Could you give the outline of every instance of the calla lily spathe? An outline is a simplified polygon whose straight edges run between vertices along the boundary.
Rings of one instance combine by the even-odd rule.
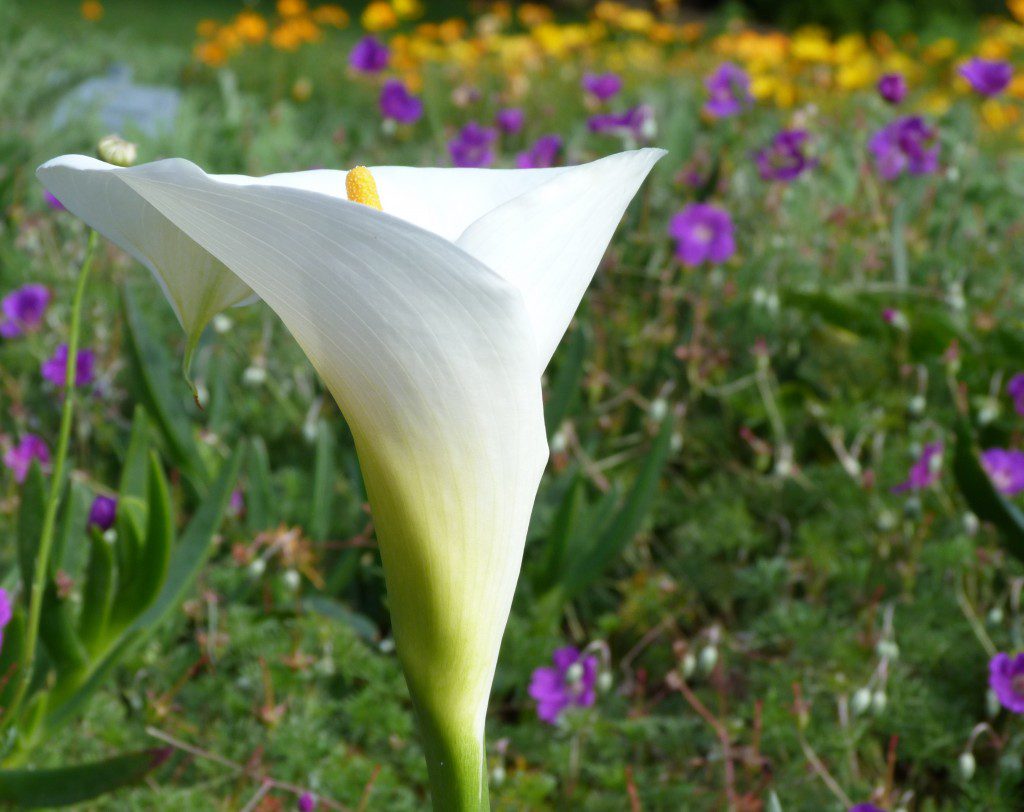
[[[192,342],[217,311],[257,294],[280,316],[336,399],[351,428],[371,502],[386,576],[396,644],[425,736],[432,783],[453,807],[478,809],[486,793],[483,730],[488,696],[522,558],[527,527],[547,454],[540,376],[565,331],[630,200],[664,151],[647,149],[621,153],[582,166],[533,170],[373,168],[383,212],[345,200],[345,172],[322,169],[257,178],[210,175],[186,160],[173,159],[122,169],[82,156],[61,156],[39,167],[38,176],[64,206],[148,266],[160,280]]]

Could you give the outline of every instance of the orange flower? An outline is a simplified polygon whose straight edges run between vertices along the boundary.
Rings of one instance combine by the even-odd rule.
[[[413,19],[423,15],[423,6],[420,0],[392,0],[392,7],[398,17],[402,19]]]
[[[300,16],[306,12],[307,8],[306,0],[278,0],[277,5],[277,10],[280,15],[287,18]]]
[[[82,17],[86,20],[92,22],[100,20],[104,14],[104,8],[101,2],[97,0],[85,0],[80,7]]]
[[[338,28],[343,28],[349,24],[350,20],[349,14],[341,6],[330,4],[326,4],[318,7],[312,12],[312,19],[316,22],[322,25],[329,25]]]
[[[236,17],[234,25],[236,32],[243,41],[249,44],[257,44],[262,42],[267,38],[268,28],[266,20],[256,12],[250,11],[243,11]]]
[[[210,67],[218,67],[226,63],[227,59],[227,54],[224,48],[219,44],[212,42],[203,42],[197,44],[194,48],[193,54],[197,60]]]
[[[205,38],[211,38],[216,34],[219,27],[219,24],[217,20],[209,19],[203,19],[197,24],[196,29],[198,36]]]

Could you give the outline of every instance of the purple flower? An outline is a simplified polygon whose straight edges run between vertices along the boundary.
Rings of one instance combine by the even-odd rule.
[[[1006,496],[1014,496],[1024,490],[1024,452],[997,448],[985,450],[981,455],[981,463],[996,489]]]
[[[4,465],[13,472],[16,481],[20,483],[25,480],[33,460],[38,460],[41,466],[46,467],[50,461],[50,453],[43,439],[34,434],[26,433],[18,444],[8,449],[3,458]]]
[[[401,124],[412,124],[419,120],[423,113],[423,104],[422,100],[409,92],[401,81],[396,79],[389,79],[384,84],[379,99],[379,105],[382,115],[387,119],[391,119]]]
[[[595,115],[588,119],[588,127],[592,133],[615,135],[637,141],[645,141],[650,138],[654,124],[654,113],[649,105],[638,105],[620,113],[606,113]]]
[[[52,209],[58,211],[65,210],[65,208],[58,198],[48,190],[44,190],[44,198],[48,206]]]
[[[90,527],[95,527],[102,531],[110,530],[116,520],[117,502],[116,498],[101,495],[97,495],[94,500],[90,508],[87,525]]]
[[[245,510],[245,503],[243,491],[239,489],[235,489],[231,494],[229,504],[229,508],[230,514],[237,517],[242,515]]]
[[[528,151],[521,153],[517,156],[517,167],[522,169],[535,168],[545,168],[555,166],[562,148],[562,138],[557,135],[551,134],[542,136],[535,141]]]
[[[297,807],[300,812],[313,812],[317,806],[317,802],[315,796],[307,790],[299,797]]]
[[[918,460],[911,466],[907,480],[895,486],[891,489],[893,493],[901,493],[920,490],[928,487],[938,480],[941,470],[943,446],[941,442],[926,444]]]
[[[848,812],[885,812],[887,811],[871,803],[861,803],[855,805],[848,810]]]
[[[703,108],[705,112],[717,118],[729,117],[737,114],[752,103],[752,97],[750,91],[750,78],[746,71],[734,63],[726,62],[719,66],[713,74],[705,78],[704,85],[709,94],[709,99]]]
[[[804,172],[814,167],[818,161],[808,158],[804,151],[809,135],[805,130],[785,130],[778,133],[768,145],[757,152],[755,157],[759,173],[762,179],[770,181],[789,181],[798,177]]]
[[[731,217],[726,210],[709,204],[693,203],[674,215],[670,222],[668,232],[670,236],[677,240],[676,255],[686,266],[695,267],[704,262],[721,263],[729,259],[735,252],[734,227]]]
[[[509,135],[513,135],[519,133],[523,127],[525,119],[524,111],[519,108],[507,108],[499,110],[495,118],[495,124],[502,133]]]
[[[557,649],[553,655],[554,667],[541,667],[534,670],[528,690],[531,697],[537,701],[537,711],[540,719],[552,725],[557,723],[563,711],[570,707],[590,707],[595,703],[598,660],[594,655],[583,656],[576,648],[570,646]]]
[[[36,329],[40,326],[50,299],[50,293],[45,286],[38,284],[27,284],[5,295],[0,303],[0,337],[11,338]]]
[[[958,74],[968,81],[974,91],[981,95],[988,96],[994,96],[1003,92],[1010,83],[1013,77],[1013,69],[1010,63],[1000,60],[988,60],[976,57],[970,60],[959,68]]]
[[[475,122],[468,122],[448,144],[449,151],[454,167],[489,167],[495,159],[493,145],[497,135],[494,129],[482,126]]]
[[[933,172],[938,168],[938,154],[937,131],[926,123],[924,119],[918,116],[911,116],[898,119],[877,132],[869,141],[868,147],[874,157],[878,171],[885,180],[893,180],[904,172],[917,175]]]
[[[389,63],[390,52],[387,46],[380,40],[372,35],[368,35],[359,40],[351,50],[349,56],[349,63],[352,68],[362,73],[376,73],[385,69]]]
[[[623,84],[621,78],[613,72],[607,72],[602,74],[585,73],[582,80],[582,86],[586,92],[603,102],[609,100],[620,92]]]
[[[908,91],[908,86],[905,78],[900,72],[885,73],[879,80],[877,84],[877,90],[882,99],[892,105],[896,105],[902,102]]]
[[[1012,712],[1018,714],[1024,713],[1024,653],[1020,653],[1012,658],[1006,653],[998,653],[989,662],[989,685],[1003,707]]]
[[[1021,415],[1024,415],[1024,373],[1018,373],[1011,378],[1007,385],[1007,392],[1014,401],[1014,407],[1016,412]]]
[[[12,618],[13,612],[12,602],[9,594],[6,589],[0,587],[0,648],[2,648],[3,636],[3,631]]]
[[[63,387],[66,381],[66,367],[68,359],[68,344],[60,344],[50,359],[43,362],[41,369],[43,377],[56,386]],[[94,353],[89,349],[78,351],[76,361],[75,386],[79,387],[87,385],[94,380]]]

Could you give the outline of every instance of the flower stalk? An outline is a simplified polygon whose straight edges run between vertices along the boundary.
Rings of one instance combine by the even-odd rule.
[[[98,232],[91,230],[84,259],[78,277],[72,308],[65,373],[65,395],[62,407],[59,435],[33,573],[30,595],[24,654],[16,692],[5,715],[5,723],[10,724],[17,716],[32,679],[35,653],[38,642],[40,618],[54,536],[57,515],[74,414],[78,353],[82,311],[85,291],[98,242]]]

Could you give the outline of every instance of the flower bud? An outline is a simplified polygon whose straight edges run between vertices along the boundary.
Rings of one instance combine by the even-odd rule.
[[[243,382],[247,385],[253,387],[258,387],[265,383],[267,378],[267,373],[265,368],[261,366],[251,365],[244,370],[243,377]]]
[[[265,572],[266,566],[266,561],[262,558],[255,558],[249,566],[249,572],[254,578],[258,578]]]
[[[697,662],[695,655],[691,652],[687,652],[682,659],[682,674],[685,679],[690,679],[696,670]]]
[[[613,675],[608,671],[603,671],[598,675],[597,686],[600,693],[607,693],[613,687],[614,681]]]
[[[864,687],[857,690],[852,696],[850,705],[852,712],[856,715],[860,715],[867,711],[872,702],[872,694],[869,688]]]
[[[286,586],[293,591],[297,590],[301,582],[301,577],[298,571],[294,569],[287,569],[283,575],[283,579]]]
[[[986,618],[989,625],[996,626],[1000,625],[1003,621],[1004,617],[1004,613],[1001,607],[996,606],[989,611]]]
[[[968,511],[963,514],[962,520],[964,531],[969,537],[973,537],[977,533],[980,526],[980,522],[978,518],[973,512]]]
[[[717,663],[718,657],[718,651],[716,646],[712,645],[707,645],[701,651],[699,657],[699,664],[701,672],[707,674],[712,671]]]
[[[491,771],[490,776],[492,784],[496,786],[500,786],[504,783],[506,776],[505,768],[499,764],[494,767]]]
[[[999,402],[993,398],[985,397],[980,398],[976,401],[977,413],[977,418],[980,425],[987,425],[992,423],[999,417],[1001,410]]]
[[[565,671],[565,681],[571,685],[576,685],[582,680],[584,673],[583,667],[581,663],[575,662]]]
[[[668,412],[668,405],[664,398],[657,398],[652,400],[649,406],[649,416],[652,421],[656,423],[661,423],[664,419]]]
[[[876,652],[879,657],[890,660],[896,660],[899,656],[899,648],[895,641],[888,639],[881,639],[876,646]]]
[[[230,331],[233,325],[233,320],[225,314],[219,313],[213,317],[212,324],[215,331],[219,334],[225,334]]]
[[[1001,708],[1001,704],[998,697],[994,691],[991,688],[987,690],[985,699],[987,716],[988,715],[991,719],[999,715]]]
[[[118,538],[116,528],[110,528],[102,533],[102,537],[103,541],[108,544],[112,545],[116,543]]]
[[[876,715],[881,715],[884,711],[887,705],[887,694],[882,690],[876,690],[871,696],[871,710]]]
[[[137,146],[115,134],[105,136],[99,141],[97,149],[100,158],[108,163],[123,167],[130,167],[135,163],[137,156]]]
[[[959,756],[958,763],[958,767],[962,780],[966,782],[970,781],[974,775],[976,770],[976,759],[970,751],[965,751]]]
[[[907,411],[911,416],[918,417],[923,414],[927,405],[924,397],[920,395],[915,395],[908,400],[907,405]]]
[[[876,526],[879,531],[886,532],[893,530],[896,526],[897,522],[897,517],[890,509],[882,509],[877,515],[875,520]]]

